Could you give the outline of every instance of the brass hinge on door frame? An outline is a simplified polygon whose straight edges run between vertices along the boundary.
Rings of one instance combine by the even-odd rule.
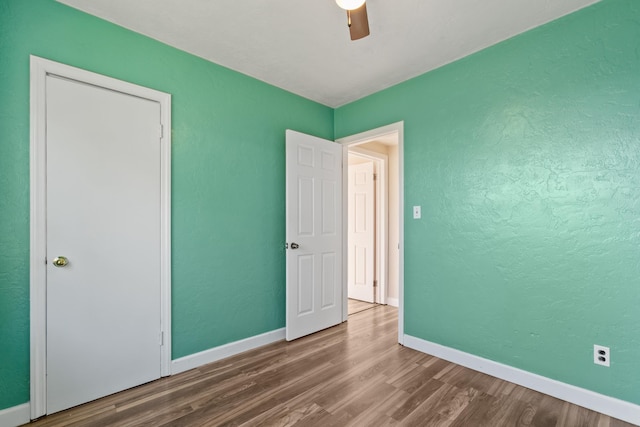
[[[373,286],[374,288],[378,287],[378,281],[376,280],[373,281]]]

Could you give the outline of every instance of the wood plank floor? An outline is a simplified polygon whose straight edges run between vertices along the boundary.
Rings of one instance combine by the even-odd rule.
[[[377,306],[349,317],[347,323],[289,343],[280,342],[98,400],[39,420],[29,425],[33,427],[56,426],[337,426],[510,426],[627,427],[632,425],[401,346],[397,344],[397,309],[387,306]]]
[[[367,310],[376,306],[377,304],[367,302],[355,299],[349,298],[348,301],[348,315],[356,314],[362,311]]]

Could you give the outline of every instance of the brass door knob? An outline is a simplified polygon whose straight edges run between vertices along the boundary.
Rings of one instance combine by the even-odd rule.
[[[67,265],[69,261],[68,260],[67,258],[63,256],[60,256],[53,259],[53,265],[57,267],[63,267]]]

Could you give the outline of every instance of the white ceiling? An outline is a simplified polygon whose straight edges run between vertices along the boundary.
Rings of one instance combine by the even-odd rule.
[[[201,57],[331,107],[337,107],[421,74],[600,0],[367,0],[371,36],[357,41],[350,41],[345,12],[336,5],[334,0],[57,0],[79,9]]]

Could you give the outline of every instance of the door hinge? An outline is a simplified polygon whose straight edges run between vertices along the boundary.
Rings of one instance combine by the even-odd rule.
[[[164,332],[160,332],[159,337],[159,345],[162,346],[164,345]]]
[[[164,128],[163,124],[160,124],[159,129],[160,139],[163,139],[164,135]]]
[[[47,265],[47,261],[48,262],[46,257],[45,256],[44,263],[46,265]]]
[[[373,286],[374,288],[378,287],[378,281],[376,280],[373,281]]]
[[[376,181],[377,179],[377,174],[374,173],[373,176],[373,180]]]

